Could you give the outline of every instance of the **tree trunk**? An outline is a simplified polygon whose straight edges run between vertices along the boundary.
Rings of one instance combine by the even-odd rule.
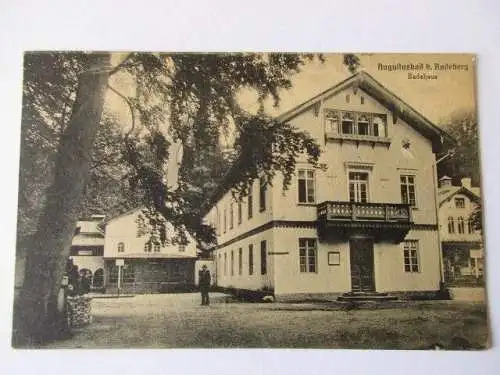
[[[89,70],[81,74],[70,120],[61,140],[57,151],[54,180],[47,192],[46,204],[39,219],[37,229],[26,251],[27,256],[23,286],[14,307],[14,323],[13,346],[30,346],[60,338],[64,330],[56,303],[78,216],[83,192],[89,177],[90,157],[103,109],[104,97],[109,77],[110,53],[97,53],[88,55]]]

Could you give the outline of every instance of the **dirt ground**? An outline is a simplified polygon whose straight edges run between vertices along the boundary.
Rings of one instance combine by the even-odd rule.
[[[140,295],[128,298],[96,298],[92,301],[93,321],[89,326],[76,331],[72,339],[48,344],[46,348],[232,348],[334,348],[383,349],[427,349],[436,345],[445,349],[479,349],[487,347],[488,333],[485,304],[459,301],[434,301],[403,303],[398,307],[379,309],[340,309],[319,303],[297,304],[275,303],[248,303],[228,302],[223,294],[211,294],[211,306],[200,306],[199,294],[186,294]]]

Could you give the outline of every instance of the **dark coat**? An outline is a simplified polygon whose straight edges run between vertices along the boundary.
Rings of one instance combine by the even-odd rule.
[[[208,269],[203,269],[199,271],[199,285],[202,286],[210,286],[211,281],[211,277],[210,272]]]

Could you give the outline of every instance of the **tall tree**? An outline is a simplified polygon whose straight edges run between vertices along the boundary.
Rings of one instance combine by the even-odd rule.
[[[480,163],[479,140],[477,118],[474,110],[468,109],[464,109],[452,113],[449,118],[443,121],[442,127],[454,140],[445,139],[445,151],[451,153],[450,157],[444,160],[438,166],[438,172],[440,176],[447,175],[453,178],[458,182],[462,177],[471,177],[473,185],[480,186]]]
[[[80,71],[76,93],[71,112],[71,116],[60,140],[56,156],[53,182],[47,191],[43,210],[38,221],[37,228],[30,241],[25,245],[29,247],[27,254],[24,282],[16,307],[14,319],[14,338],[26,340],[29,345],[49,339],[58,333],[57,310],[56,300],[69,251],[73,233],[79,213],[82,195],[90,174],[90,155],[101,118],[104,100],[110,69],[110,55],[104,52],[86,55],[82,60],[82,67],[85,71]]]
[[[55,74],[62,76],[48,85],[41,79],[32,88],[25,79],[26,94],[23,103],[41,103],[30,107],[39,121],[46,121],[49,116],[69,116],[57,148],[53,180],[43,199],[44,207],[37,221],[36,231],[27,245],[27,262],[25,278],[15,318],[15,331],[31,345],[54,337],[56,323],[55,302],[76,222],[82,208],[82,201],[91,171],[91,155],[101,118],[106,89],[110,89],[129,105],[131,127],[124,137],[123,158],[128,164],[128,180],[133,191],[141,191],[141,202],[153,211],[151,219],[163,223],[167,220],[172,223],[181,241],[185,229],[202,242],[214,241],[213,229],[201,223],[202,201],[207,201],[215,186],[203,183],[205,176],[220,176],[219,172],[203,170],[203,164],[224,159],[218,148],[224,132],[234,132],[234,159],[239,155],[229,174],[229,183],[240,197],[246,193],[250,182],[263,171],[271,182],[277,173],[283,174],[283,190],[289,186],[298,154],[305,153],[313,165],[317,165],[320,150],[313,138],[289,125],[280,123],[260,112],[256,114],[247,113],[238,105],[237,96],[242,89],[256,90],[260,104],[270,97],[278,107],[280,99],[280,90],[292,88],[291,77],[300,71],[303,65],[315,56],[300,54],[162,54],[130,53],[116,68],[110,68],[110,55],[106,53],[82,54],[54,54],[52,64],[56,64]],[[162,177],[169,155],[171,140],[181,140],[185,148],[185,156],[180,174],[179,189],[170,192]],[[108,85],[109,76],[119,70],[133,79],[137,94],[130,98]],[[61,98],[68,98],[72,111],[61,111],[56,105],[43,107],[53,99],[59,104]],[[165,242],[171,236],[164,225],[161,237]],[[31,71],[43,69],[42,63],[34,61]]]

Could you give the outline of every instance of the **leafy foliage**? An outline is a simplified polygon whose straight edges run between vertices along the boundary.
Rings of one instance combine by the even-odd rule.
[[[479,139],[477,119],[474,110],[461,110],[451,114],[450,117],[442,127],[455,141],[445,140],[445,151],[453,153],[451,157],[438,164],[438,172],[440,176],[447,175],[453,177],[457,182],[464,177],[471,177],[472,183],[476,186],[480,186],[480,164]]]

